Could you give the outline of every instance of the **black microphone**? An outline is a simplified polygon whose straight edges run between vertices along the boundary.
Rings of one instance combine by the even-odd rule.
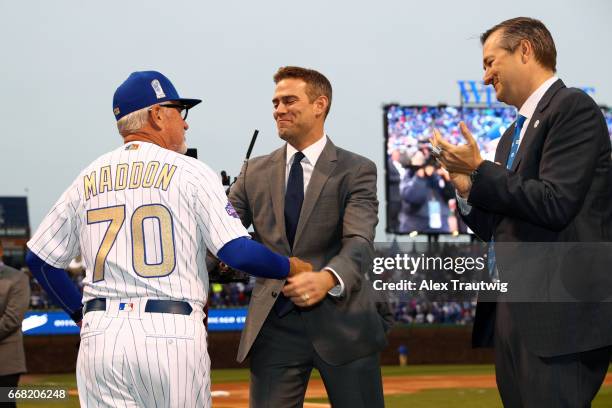
[[[255,129],[249,146],[247,152],[245,160],[245,163],[249,159],[256,140],[259,132],[258,129]]]
[[[185,154],[186,156],[191,157],[195,159],[199,158],[198,157],[197,150],[196,148],[188,148]]]

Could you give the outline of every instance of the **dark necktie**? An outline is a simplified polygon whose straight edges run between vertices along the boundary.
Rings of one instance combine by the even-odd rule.
[[[301,152],[295,152],[292,165],[290,169],[285,196],[285,204],[284,211],[286,231],[286,235],[291,248],[293,248],[294,241],[300,214],[304,198],[304,190],[303,169],[301,165],[301,160],[306,156]]]
[[[515,126],[511,148],[507,161],[506,166],[507,170],[511,169],[514,160],[518,151],[520,143],[520,136],[521,130],[526,119],[526,116],[519,115],[516,121]],[[488,250],[488,258],[489,274],[493,280],[499,280],[499,273],[496,262],[494,244],[494,240],[492,237]]]
[[[300,214],[304,198],[304,190],[303,169],[301,165],[301,160],[305,157],[303,153],[298,151],[294,154],[292,166],[291,166],[287,183],[284,212],[285,220],[286,234],[290,247],[293,248],[294,241]],[[281,293],[278,298],[274,306],[275,311],[279,317],[286,316],[293,308],[293,303]]]

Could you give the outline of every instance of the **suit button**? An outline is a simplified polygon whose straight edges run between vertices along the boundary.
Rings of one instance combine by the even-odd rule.
[[[279,295],[278,294],[276,291],[272,291],[274,292],[271,292],[272,297],[275,298]]]

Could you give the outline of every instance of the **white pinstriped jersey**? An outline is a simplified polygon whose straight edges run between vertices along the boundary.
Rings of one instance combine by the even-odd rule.
[[[228,200],[217,175],[202,162],[146,142],[131,142],[99,157],[84,170],[64,193],[43,221],[28,244],[29,249],[50,265],[64,269],[80,252],[86,267],[83,302],[97,297],[108,298],[122,298],[145,297],[180,300],[205,304],[208,291],[208,276],[205,263],[206,247],[214,254],[227,242],[248,234]]]

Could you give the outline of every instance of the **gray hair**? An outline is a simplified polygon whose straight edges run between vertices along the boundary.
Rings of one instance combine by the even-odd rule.
[[[123,136],[133,133],[141,129],[146,123],[148,119],[148,111],[149,107],[147,107],[130,113],[122,118],[117,122],[117,126],[119,133]]]

